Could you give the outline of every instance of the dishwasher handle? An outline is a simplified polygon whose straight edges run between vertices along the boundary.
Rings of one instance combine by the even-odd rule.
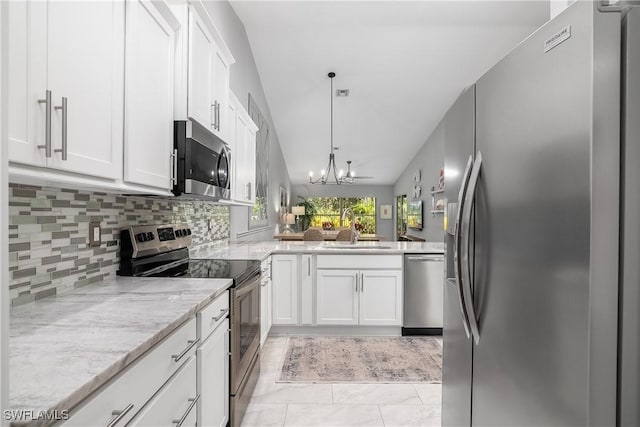
[[[443,261],[444,259],[442,255],[438,255],[432,256],[425,255],[421,256],[406,256],[405,258],[409,261],[418,261],[422,262],[433,261]]]

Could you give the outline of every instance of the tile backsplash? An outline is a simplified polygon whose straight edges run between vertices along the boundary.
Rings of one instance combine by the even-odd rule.
[[[12,305],[17,305],[59,293],[77,287],[115,277],[119,262],[119,230],[123,227],[140,224],[186,223],[193,231],[193,239],[190,251],[192,256],[228,243],[229,239],[229,208],[202,201],[179,201],[166,199],[132,196],[125,196],[65,189],[9,184],[9,259],[10,281],[9,286]],[[99,222],[102,229],[101,246],[89,248],[89,222]]]

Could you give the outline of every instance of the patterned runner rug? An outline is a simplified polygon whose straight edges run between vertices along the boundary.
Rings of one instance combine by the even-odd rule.
[[[290,337],[287,343],[279,376],[276,382],[324,382],[391,383],[440,383],[442,378],[442,351],[441,338],[429,337]]]

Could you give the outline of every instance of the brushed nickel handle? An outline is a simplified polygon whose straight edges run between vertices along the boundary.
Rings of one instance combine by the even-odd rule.
[[[216,101],[216,126],[218,131],[220,131],[220,109],[221,105],[220,103]]]
[[[220,310],[220,314],[217,316],[212,318],[213,321],[216,322],[223,318],[224,317],[229,313],[229,308]]]
[[[311,274],[311,267],[310,263],[311,259],[310,257],[307,258],[308,264],[307,262],[308,266],[308,275],[310,278]]]
[[[471,338],[471,331],[470,322],[464,299],[463,286],[463,280],[461,256],[462,242],[462,233],[461,229],[462,221],[462,217],[468,185],[473,164],[473,158],[470,154],[463,175],[458,197],[458,204],[454,229],[454,255],[455,279],[458,289],[458,296],[462,316],[463,324],[467,338]]]
[[[189,344],[186,349],[181,352],[180,354],[170,356],[173,358],[174,362],[177,362],[183,358],[200,340],[201,339],[198,339],[194,340],[188,340],[187,343]]]
[[[112,416],[117,416],[109,422],[106,427],[114,427],[134,406],[131,402],[124,409],[120,410],[113,410],[112,412]]]
[[[50,159],[51,155],[51,125],[52,121],[51,118],[52,110],[51,112],[52,102],[52,94],[51,90],[46,90],[45,99],[37,99],[39,104],[45,103],[45,145],[38,145],[37,148],[41,149],[45,149],[45,156]]]
[[[360,273],[360,291],[363,292],[364,292],[364,274],[362,273]]]
[[[177,167],[178,158],[177,149],[174,149],[170,156],[172,160],[171,178],[171,182],[175,185],[177,185],[177,173],[178,165]]]
[[[185,412],[179,420],[173,420],[172,423],[177,425],[175,426],[177,427],[181,427],[184,422],[191,411],[196,404],[200,397],[200,396],[199,392],[195,397],[196,398],[189,398],[188,401],[190,404]]]
[[[62,110],[62,145],[60,149],[54,149],[54,152],[58,153],[62,153],[62,160],[65,161],[68,159],[68,142],[67,144],[68,136],[68,116],[67,97],[62,97],[62,105],[53,107],[57,110]]]

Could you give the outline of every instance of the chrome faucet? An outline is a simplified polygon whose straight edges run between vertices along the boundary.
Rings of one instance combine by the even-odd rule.
[[[343,222],[349,213],[350,215],[351,225],[350,244],[356,244],[358,240],[359,234],[355,229],[355,215],[352,209],[350,208],[346,208],[343,212],[342,217]]]

